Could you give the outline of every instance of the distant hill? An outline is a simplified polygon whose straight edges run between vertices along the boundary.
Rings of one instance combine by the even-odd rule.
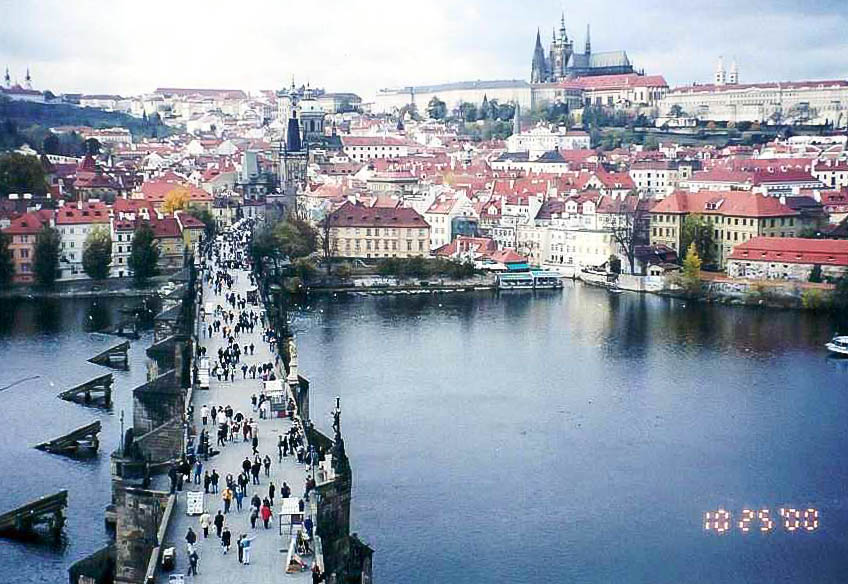
[[[92,128],[125,127],[131,132],[134,140],[150,137],[162,137],[175,133],[174,129],[166,126],[157,120],[145,120],[117,112],[109,112],[94,108],[85,108],[67,104],[47,104],[16,101],[0,98],[0,149],[16,148],[25,142],[37,149],[41,148],[43,138],[49,128],[60,126],[87,126]]]

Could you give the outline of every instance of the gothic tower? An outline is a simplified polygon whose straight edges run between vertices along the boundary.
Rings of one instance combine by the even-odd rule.
[[[587,24],[586,36],[585,47],[585,54],[590,56],[591,52],[590,29],[590,25],[588,24]]]
[[[560,39],[561,44],[560,53],[559,68],[557,72],[557,80],[565,79],[566,71],[573,52],[573,42],[568,39],[565,26],[564,11],[561,16]]]
[[[545,56],[540,37],[540,33],[537,28],[537,36],[532,63],[531,76],[531,83],[542,83],[546,81],[547,73],[547,66],[545,60]]]

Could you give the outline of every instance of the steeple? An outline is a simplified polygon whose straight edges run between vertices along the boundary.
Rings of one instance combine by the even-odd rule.
[[[561,18],[560,37],[563,42],[565,42],[568,40],[567,37],[565,25],[564,15],[564,11],[563,10]]]
[[[731,64],[731,65],[727,79],[727,84],[731,85],[735,85],[739,83],[738,76],[738,68],[736,60],[734,59]]]
[[[513,124],[513,135],[517,135],[520,134],[520,104],[517,102],[515,102]]]
[[[590,26],[587,22],[586,36],[585,47],[585,54],[587,55],[591,54],[590,28]]]
[[[29,67],[27,67],[25,81],[25,88],[30,90],[32,89],[32,85],[30,72]]]
[[[547,68],[545,60],[544,50],[541,42],[539,29],[537,29],[537,36],[531,68],[531,83],[541,83],[545,81]]]
[[[11,80],[9,70],[7,65],[5,72],[4,81],[4,86],[7,88],[11,87]]]

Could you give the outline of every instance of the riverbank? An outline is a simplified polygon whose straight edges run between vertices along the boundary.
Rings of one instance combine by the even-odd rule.
[[[159,292],[164,285],[171,281],[173,274],[152,277],[143,285],[138,285],[132,278],[111,278],[106,280],[96,281],[88,279],[80,280],[56,281],[52,287],[47,289],[32,285],[17,285],[5,290],[0,291],[0,298],[5,299],[61,298],[78,297],[82,298],[105,297],[127,298],[148,296]]]

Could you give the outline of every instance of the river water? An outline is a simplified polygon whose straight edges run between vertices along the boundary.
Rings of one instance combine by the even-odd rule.
[[[57,546],[0,539],[0,583],[55,583],[68,582],[68,566],[110,542],[103,518],[105,507],[110,501],[109,455],[119,443],[121,409],[125,410],[126,425],[132,424],[132,389],[146,380],[145,348],[152,343],[152,334],[143,335],[139,341],[131,341],[129,371],[114,371],[112,410],[89,408],[56,398],[59,392],[113,370],[86,362],[89,358],[123,340],[114,336],[90,332],[104,329],[120,321],[119,307],[137,304],[132,300],[49,299],[49,300],[0,300],[0,389],[38,374],[38,379],[30,379],[0,391],[0,467],[3,471],[4,488],[0,489],[0,513],[41,496],[54,493],[63,488],[69,491],[68,520],[63,541]],[[32,446],[98,419],[102,425],[100,452],[96,458],[78,460],[35,450]]]
[[[312,417],[319,426],[329,430],[334,396],[342,396],[342,429],[354,472],[352,527],[376,548],[375,577],[383,583],[466,582],[848,582],[848,460],[848,361],[828,359],[822,345],[835,329],[830,318],[785,311],[699,305],[638,294],[608,295],[605,291],[568,283],[563,291],[366,297],[348,296],[314,298],[293,315],[302,372],[310,378]],[[116,340],[88,332],[115,317],[116,304],[66,300],[47,303],[22,302],[0,306],[0,387],[35,373],[43,377],[0,392],[0,459],[8,487],[0,490],[0,510],[62,487],[70,488],[68,537],[63,548],[0,541],[0,582],[62,582],[68,565],[108,541],[101,514],[109,498],[108,454],[117,444],[120,408],[129,410],[130,390],[144,381],[144,339],[133,343],[130,372],[117,372],[113,412],[93,410],[55,399],[57,392],[105,371],[84,361]],[[30,445],[96,418],[104,421],[103,448],[98,461],[80,462],[35,451]],[[779,508],[818,509],[819,527],[788,532]],[[776,527],[764,534],[755,520],[746,534],[736,526],[743,509],[769,509]],[[704,529],[704,513],[722,508],[733,514],[727,534]]]

